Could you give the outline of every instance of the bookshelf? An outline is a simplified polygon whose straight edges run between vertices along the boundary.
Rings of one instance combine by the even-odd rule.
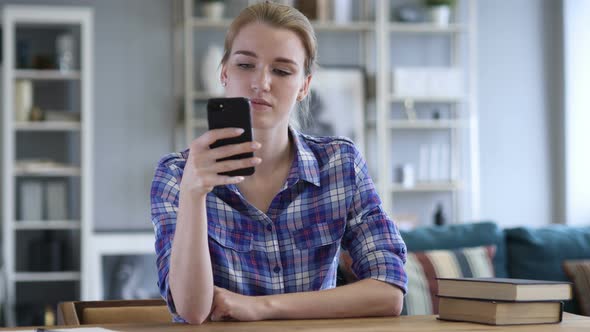
[[[414,215],[421,225],[431,224],[436,205],[442,201],[447,220],[455,222],[477,218],[479,214],[479,195],[478,134],[476,88],[477,73],[475,49],[477,3],[473,0],[457,0],[449,25],[437,25],[426,20],[416,23],[395,21],[394,14],[397,8],[406,4],[422,5],[423,1],[383,0],[352,1],[354,8],[353,19],[345,23],[336,22],[329,18],[311,20],[318,37],[320,66],[327,67],[335,66],[360,68],[367,78],[362,129],[364,146],[359,147],[365,156],[385,209],[392,217]],[[204,56],[206,45],[222,45],[225,32],[234,16],[244,7],[254,2],[245,0],[226,3],[226,13],[222,19],[208,19],[199,14],[200,1],[176,0],[175,5],[175,90],[181,115],[176,130],[176,150],[185,149],[189,142],[207,129],[204,108],[207,99],[218,95],[206,91],[199,81],[200,62]],[[452,94],[438,93],[406,94],[395,88],[392,72],[399,67],[434,68],[438,70],[458,70],[463,85],[461,91]],[[442,170],[436,177],[420,178],[420,154],[421,145],[433,150],[438,147],[438,155],[444,154]],[[396,168],[409,163],[414,166],[416,182],[411,186],[403,186],[395,176]],[[406,117],[403,111],[409,106],[417,111],[417,118]],[[440,110],[441,116],[434,118],[431,114],[435,110]],[[322,1],[333,7],[335,1]],[[292,1],[276,1],[293,4]],[[428,155],[436,153],[429,150]]]
[[[448,221],[457,222],[479,217],[479,181],[476,85],[477,71],[475,57],[476,0],[460,0],[456,2],[449,24],[439,25],[428,22],[413,23],[396,21],[393,16],[397,9],[406,4],[422,5],[419,1],[412,2],[393,0],[378,1],[376,6],[378,62],[377,89],[377,118],[375,122],[378,154],[381,158],[380,164],[394,166],[380,168],[378,186],[385,208],[393,217],[415,215],[421,226],[431,224],[436,205],[441,201]],[[460,92],[447,94],[422,91],[416,95],[398,90],[393,72],[399,67],[406,68],[458,71],[463,85]],[[432,158],[441,156],[441,145],[447,146],[447,158],[442,158],[441,172],[434,177],[423,169],[423,154],[431,158],[427,161],[432,165]],[[413,165],[415,182],[409,186],[402,185],[396,177],[396,167]],[[408,108],[413,111],[413,117],[407,113]]]
[[[45,325],[44,314],[55,309],[59,301],[80,299],[84,273],[89,269],[83,259],[89,248],[88,238],[92,224],[92,137],[93,13],[91,9],[82,7],[6,5],[2,11],[3,57],[2,76],[2,213],[3,257],[6,279],[6,304],[4,308],[5,325]],[[34,119],[35,106],[42,116]]]

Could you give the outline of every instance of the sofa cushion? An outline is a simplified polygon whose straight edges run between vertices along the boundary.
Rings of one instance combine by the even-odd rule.
[[[495,251],[495,246],[489,246],[483,247],[479,247],[458,249],[452,250],[435,250],[429,251],[408,253],[406,265],[405,266],[408,277],[408,291],[404,299],[404,306],[402,314],[415,315],[426,315],[438,313],[438,288],[437,277],[453,278],[460,277],[494,277],[494,269],[492,263]]]
[[[590,260],[569,260],[564,262],[564,271],[565,273],[573,284],[574,292],[581,315],[590,316]]]
[[[477,223],[471,223],[457,224],[433,227],[423,227],[410,231],[402,231],[401,234],[405,242],[409,252],[443,249],[454,249],[470,247],[494,245],[496,249],[493,262],[494,268],[494,273],[496,277],[507,277],[506,258],[506,249],[504,235],[503,231],[493,222],[479,222]]]
[[[536,279],[563,281],[569,281],[562,268],[563,261],[574,259],[590,259],[590,227],[574,227],[562,225],[552,225],[536,229],[525,227],[505,229],[507,249],[508,272],[511,278]],[[578,313],[579,311],[574,301],[566,301],[564,311]]]

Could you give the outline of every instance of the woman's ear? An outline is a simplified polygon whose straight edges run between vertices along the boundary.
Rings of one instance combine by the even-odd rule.
[[[221,66],[220,77],[220,81],[223,87],[224,85],[224,88],[227,84],[227,68],[225,64],[222,64]]]
[[[312,78],[312,75],[310,74],[305,77],[302,88],[301,88],[297,97],[298,102],[299,101],[302,101],[308,95],[311,82]]]

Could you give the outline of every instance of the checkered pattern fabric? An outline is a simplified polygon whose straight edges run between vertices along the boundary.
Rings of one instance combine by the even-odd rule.
[[[335,287],[339,255],[341,246],[349,251],[353,261],[352,270],[361,279],[372,278],[398,286],[405,292],[407,279],[404,269],[406,247],[395,225],[382,209],[380,200],[368,173],[366,163],[351,141],[340,137],[311,137],[290,129],[290,134],[297,152],[286,182],[265,213],[248,203],[235,185],[217,186],[206,196],[209,245],[215,285],[243,295],[265,295],[322,290]],[[169,154],[159,161],[151,187],[151,210],[156,239],[155,245],[159,275],[159,287],[177,321],[183,321],[176,313],[168,282],[169,258],[175,230],[179,196],[179,186],[188,155],[187,151]]]

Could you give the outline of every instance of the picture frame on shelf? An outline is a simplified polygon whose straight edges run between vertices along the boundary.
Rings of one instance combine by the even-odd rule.
[[[153,232],[144,231],[140,232],[131,231],[127,232],[95,232],[92,236],[92,245],[87,264],[88,272],[85,276],[85,300],[103,300],[117,296],[126,295],[151,294],[154,290],[143,286],[151,282],[157,291],[156,283],[157,275],[155,257]],[[136,272],[140,271],[141,276]]]
[[[302,133],[319,136],[343,136],[351,139],[362,153],[365,149],[365,118],[366,74],[362,67],[324,67],[317,70],[313,75],[310,88],[309,119],[299,119]]]
[[[157,284],[157,278],[156,259],[154,253],[150,254],[144,254],[102,255],[103,275],[102,274],[103,291],[103,298],[106,300],[116,300],[123,299],[127,300],[136,299],[140,299],[159,298],[160,296]]]

